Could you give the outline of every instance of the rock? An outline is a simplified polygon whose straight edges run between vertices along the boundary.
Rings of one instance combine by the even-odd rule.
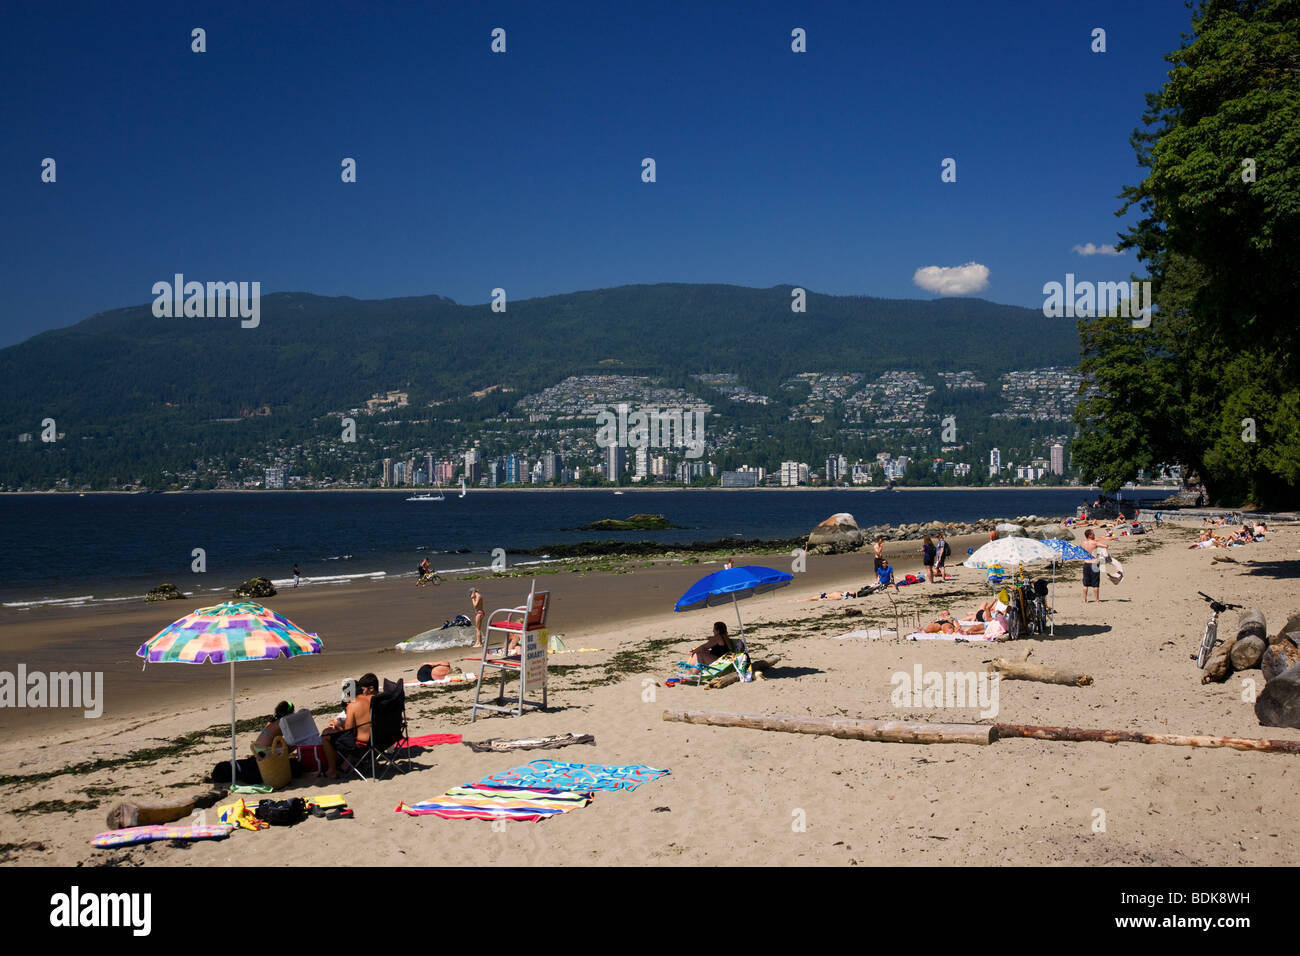
[[[1289,668],[1268,681],[1255,703],[1255,713],[1262,726],[1300,728],[1300,663]]]
[[[1229,678],[1232,672],[1231,652],[1236,642],[1237,638],[1233,636],[1226,639],[1212,650],[1206,664],[1202,678],[1202,684],[1207,684],[1212,682],[1223,683]]]
[[[1278,633],[1269,639],[1269,644],[1276,644],[1283,641],[1288,641],[1294,645],[1300,646],[1300,614],[1292,614]]]
[[[1285,639],[1274,643],[1265,651],[1261,660],[1261,667],[1266,682],[1271,681],[1279,674],[1300,663],[1300,647]]]
[[[863,544],[864,536],[852,515],[847,513],[839,513],[829,517],[814,528],[808,536],[808,550],[817,549],[819,553],[841,553],[855,550]]]
[[[154,588],[147,593],[145,597],[146,602],[154,602],[185,598],[186,596],[182,591],[173,584],[169,583],[164,583]]]
[[[276,590],[268,578],[258,577],[247,580],[233,591],[232,596],[234,600],[241,600],[249,598],[263,598],[275,596]]]
[[[1036,529],[1034,536],[1040,540],[1055,539],[1070,541],[1075,540],[1075,534],[1071,529],[1062,525],[1053,523],[1044,525]]]
[[[996,527],[999,537],[1026,537],[1024,528],[1022,524],[1007,522],[999,522]]]

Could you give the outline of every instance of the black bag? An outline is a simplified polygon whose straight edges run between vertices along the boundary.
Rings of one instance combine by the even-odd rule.
[[[301,796],[282,800],[262,799],[254,811],[256,817],[269,823],[274,826],[292,826],[304,820],[307,815],[306,802]]]
[[[261,784],[263,780],[255,758],[250,757],[236,760],[236,783],[249,784]],[[230,761],[226,760],[215,765],[211,778],[212,784],[230,784]]]

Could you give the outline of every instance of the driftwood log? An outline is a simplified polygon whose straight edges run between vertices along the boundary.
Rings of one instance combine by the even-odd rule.
[[[1027,680],[1066,685],[1081,686],[1093,685],[1093,679],[1091,675],[1066,671],[1039,664],[1022,663],[998,658],[988,664],[988,671],[998,673],[1002,678],[1010,680]]]
[[[707,688],[718,689],[740,681],[740,677],[734,670],[704,683]],[[760,674],[774,666],[781,659],[779,655],[771,658],[758,661],[752,664],[752,669],[756,675]]]
[[[816,718],[785,715],[737,714],[709,711],[665,711],[662,716],[665,721],[828,736],[869,741],[926,744],[943,744],[947,743],[985,745],[993,743],[998,737],[990,725],[922,723],[887,720],[866,720],[846,718]]]
[[[999,739],[1015,737],[1057,741],[1119,743],[1126,742],[1212,748],[1226,748],[1262,752],[1300,753],[1300,740],[1251,739],[1216,736],[1134,732],[1007,724],[994,724]]]
[[[1230,657],[1231,651],[1236,642],[1236,636],[1226,639],[1212,651],[1205,666],[1202,680],[1203,684],[1214,682],[1222,683],[1228,679],[1232,672],[1232,665]]]
[[[1248,670],[1258,667],[1268,644],[1267,628],[1264,614],[1256,608],[1247,608],[1240,613],[1237,629],[1237,638],[1229,653],[1229,658],[1234,669],[1238,671]]]

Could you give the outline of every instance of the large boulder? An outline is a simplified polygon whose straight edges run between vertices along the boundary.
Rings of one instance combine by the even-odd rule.
[[[1269,680],[1255,702],[1255,713],[1262,726],[1300,728],[1300,664],[1291,667]]]
[[[1022,525],[1008,522],[1001,522],[996,525],[996,531],[1000,537],[1025,537],[1025,530]]]
[[[852,515],[847,513],[839,513],[831,516],[815,527],[810,533],[808,539],[808,550],[815,550],[821,553],[839,553],[857,550],[863,544],[864,536]]]
[[[1048,524],[1040,527],[1035,530],[1034,536],[1040,540],[1057,539],[1071,541],[1075,540],[1075,534],[1071,529],[1063,525],[1057,524]]]
[[[275,596],[276,590],[269,579],[262,577],[256,577],[246,581],[235,589],[232,594],[233,599],[238,600],[253,598],[265,598]]]
[[[182,591],[173,584],[169,583],[164,583],[150,590],[145,597],[146,602],[150,603],[169,600],[185,598],[186,596]]]

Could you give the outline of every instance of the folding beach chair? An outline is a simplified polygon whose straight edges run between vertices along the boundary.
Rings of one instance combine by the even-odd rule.
[[[525,706],[545,708],[547,704],[546,673],[547,643],[544,639],[549,599],[549,591],[537,591],[535,578],[525,603],[517,607],[494,610],[488,618],[471,716],[472,723],[480,710],[503,712],[521,716]],[[500,672],[501,677],[495,704],[482,703],[483,688],[493,670]],[[518,697],[505,698],[507,680],[517,676],[519,681]],[[540,683],[542,698],[540,702],[527,700],[528,695]],[[512,654],[506,654],[512,640],[516,641],[518,649]]]
[[[299,761],[304,771],[320,773],[325,771],[325,763],[322,739],[316,725],[315,719],[310,710],[300,708],[280,718],[280,728],[286,744],[293,750],[297,750]]]
[[[370,720],[365,726],[370,726],[370,740],[364,748],[350,752],[338,751],[340,759],[363,780],[385,779],[395,771],[408,772],[411,766],[408,748],[404,759],[399,757],[395,744],[409,737],[405,712],[404,682],[400,680],[394,683],[385,679],[383,691],[372,698]]]

